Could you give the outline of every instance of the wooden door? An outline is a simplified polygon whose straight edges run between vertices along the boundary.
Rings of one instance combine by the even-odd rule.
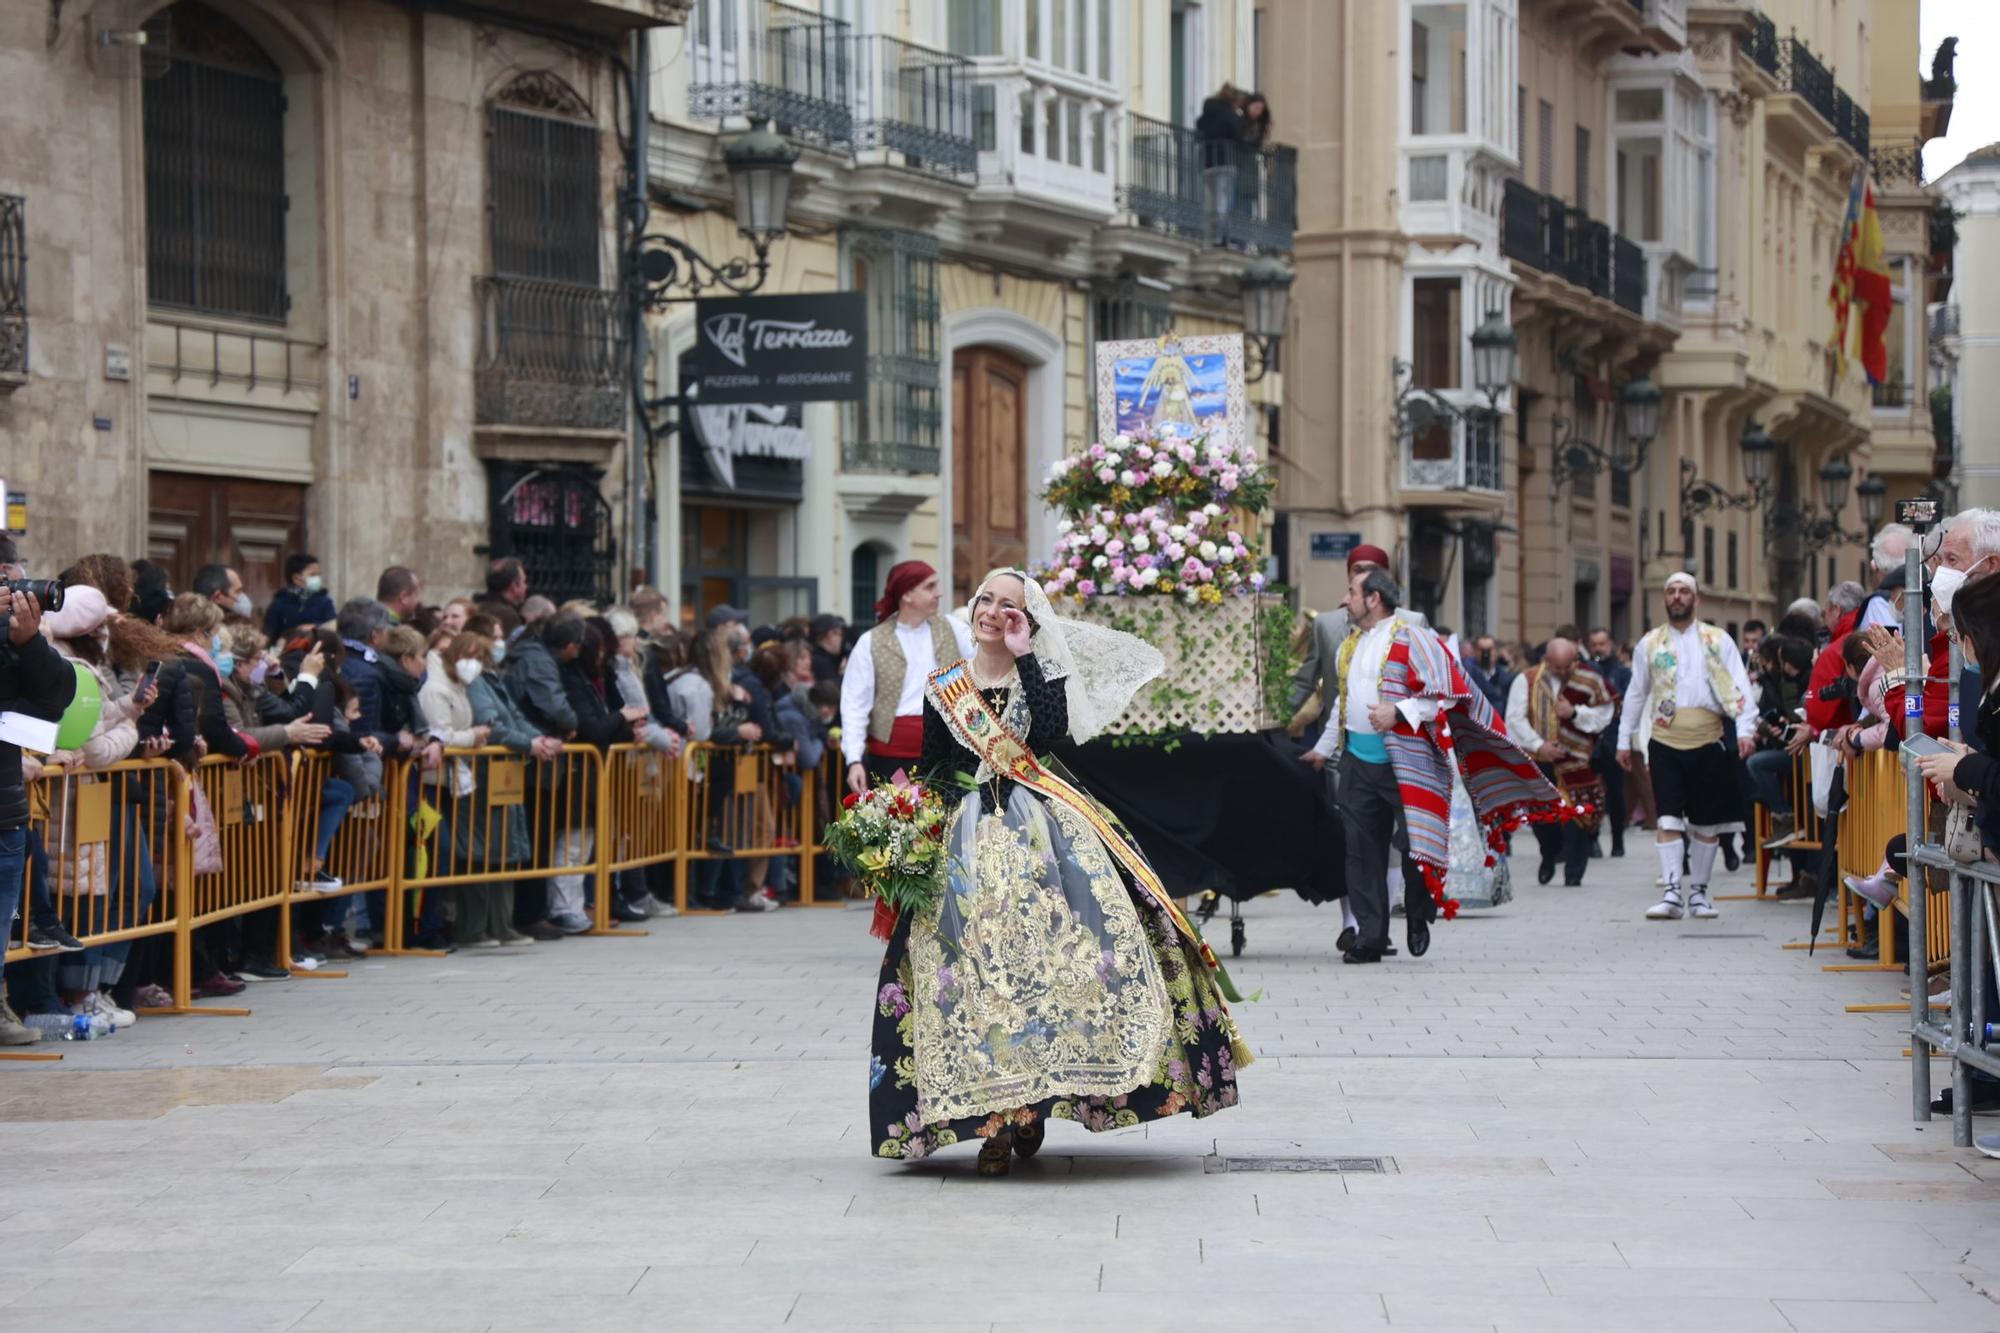
[[[155,471],[150,476],[147,557],[166,566],[175,592],[190,590],[196,572],[207,563],[224,563],[237,570],[254,604],[263,608],[283,582],[283,560],[304,547],[306,486],[292,483]]]
[[[953,370],[953,591],[955,603],[962,605],[985,572],[999,565],[1024,566],[1027,559],[1027,367],[1001,350],[979,347],[955,352]]]

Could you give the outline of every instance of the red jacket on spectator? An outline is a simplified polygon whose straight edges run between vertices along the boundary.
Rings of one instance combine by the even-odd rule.
[[[1859,720],[1846,697],[1830,700],[1820,698],[1822,688],[1842,679],[1846,670],[1842,650],[1843,640],[1855,627],[1860,613],[1852,610],[1836,622],[1829,642],[1816,659],[1809,681],[1804,705],[1808,724],[1818,733]]]
[[[1929,646],[1929,665],[1923,699],[1923,729],[1928,736],[1944,736],[1947,732],[1950,686],[1948,679],[1950,644],[1948,634],[1940,629],[1934,633]],[[1886,692],[1885,701],[1889,721],[1899,735],[1905,734],[1905,686],[1899,685]]]

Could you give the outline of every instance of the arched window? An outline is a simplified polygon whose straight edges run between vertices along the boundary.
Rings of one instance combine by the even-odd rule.
[[[600,184],[600,135],[587,106],[565,82],[548,72],[526,73],[508,85],[489,108],[489,218],[493,273],[504,276],[558,281],[596,288],[600,275],[600,241],[603,215]]]
[[[167,52],[165,71],[145,84],[143,108],[149,299],[152,304],[282,324],[287,314],[285,230],[286,214],[282,74],[275,62],[241,27],[206,5],[184,0],[159,13],[147,26],[150,48]]]

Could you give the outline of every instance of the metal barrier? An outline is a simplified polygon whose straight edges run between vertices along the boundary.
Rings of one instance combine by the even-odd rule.
[[[815,806],[816,775],[786,762],[790,755],[765,748],[698,743],[686,747],[687,785],[684,864],[676,882],[676,908],[687,912],[686,863],[733,859],[761,859],[797,856],[800,861],[800,905],[817,905],[812,844],[817,842],[804,815]]]
[[[596,897],[595,932],[607,930],[608,906],[605,865],[597,850],[602,843],[604,755],[589,745],[566,745],[556,758],[539,761],[500,747],[445,750],[439,769],[423,772],[418,806],[405,828],[412,850],[391,892],[392,952],[411,952],[402,937],[412,907],[420,911],[423,896],[442,889],[469,890],[498,883],[547,878],[581,910],[593,885]]]
[[[29,858],[20,936],[7,941],[6,962],[48,956],[26,948],[40,874],[53,912],[90,949],[153,937],[172,939],[171,1007],[147,1012],[246,1015],[249,1010],[192,1005],[194,931],[266,909],[278,912],[278,962],[300,976],[339,977],[344,971],[294,969],[293,922],[320,904],[383,892],[382,953],[423,953],[406,943],[409,921],[433,892],[473,893],[519,880],[567,881],[578,905],[593,890],[592,933],[624,934],[611,924],[611,877],[622,871],[672,863],[677,907],[686,908],[691,863],[798,856],[800,904],[817,906],[815,860],[844,783],[837,749],[816,771],[802,771],[770,748],[692,745],[678,758],[630,743],[604,751],[573,744],[548,761],[494,747],[446,751],[440,768],[427,773],[411,762],[387,761],[380,790],[356,801],[343,790],[338,757],[321,751],[274,752],[246,762],[212,756],[190,770],[165,759],[130,760],[91,774],[50,767],[30,786],[30,827],[47,856]],[[322,892],[311,881],[322,867],[341,883]]]
[[[295,965],[292,946],[295,919],[313,913],[313,905],[340,902],[357,894],[389,890],[396,882],[405,841],[403,826],[406,815],[404,764],[385,760],[379,790],[363,797],[356,793],[350,779],[339,775],[337,755],[316,750],[293,753],[292,788],[286,811],[295,873],[285,883],[276,962],[298,976],[344,978],[347,972],[335,969],[302,970]],[[313,874],[323,869],[340,881],[337,889],[314,888]]]
[[[628,743],[612,746],[605,757],[605,812],[600,839],[607,877],[672,861],[675,868],[675,897],[677,910],[685,910],[687,836],[685,823],[688,792],[683,755],[669,755],[646,746]],[[599,893],[597,927],[609,930],[609,894]]]
[[[1931,900],[1942,899],[1952,937],[1967,942],[1967,947],[1949,952],[1950,1008],[1943,1024],[1931,1020],[1926,973],[1912,963],[1912,1054],[1915,1119],[1929,1119],[1929,1050],[1934,1050],[1951,1058],[1953,1139],[1956,1146],[1966,1147],[1972,1144],[1970,1069],[2000,1078],[2000,1055],[1987,1040],[1985,1020],[1989,969],[2000,972],[2000,931],[1996,931],[1995,892],[2000,883],[2000,867],[1992,864],[1962,865],[1948,859],[1937,845],[1913,846],[1907,880],[1916,898],[1926,900],[1925,927],[1931,925]],[[1942,895],[1929,892],[1919,866],[1943,873],[1949,889]],[[1913,940],[1924,934],[1911,919]]]
[[[1762,900],[1769,897],[1769,868],[1777,852],[1796,853],[1819,851],[1823,846],[1824,820],[1813,800],[1811,776],[1811,745],[1793,756],[1788,780],[1794,821],[1792,838],[1780,848],[1766,848],[1774,836],[1771,812],[1761,803],[1756,804],[1752,828],[1755,841],[1754,894],[1726,896],[1718,900]]]

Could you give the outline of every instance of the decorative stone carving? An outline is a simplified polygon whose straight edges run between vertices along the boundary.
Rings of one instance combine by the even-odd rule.
[[[525,72],[503,88],[494,99],[495,104],[523,110],[561,116],[594,123],[594,117],[590,107],[562,78],[547,70]]]

